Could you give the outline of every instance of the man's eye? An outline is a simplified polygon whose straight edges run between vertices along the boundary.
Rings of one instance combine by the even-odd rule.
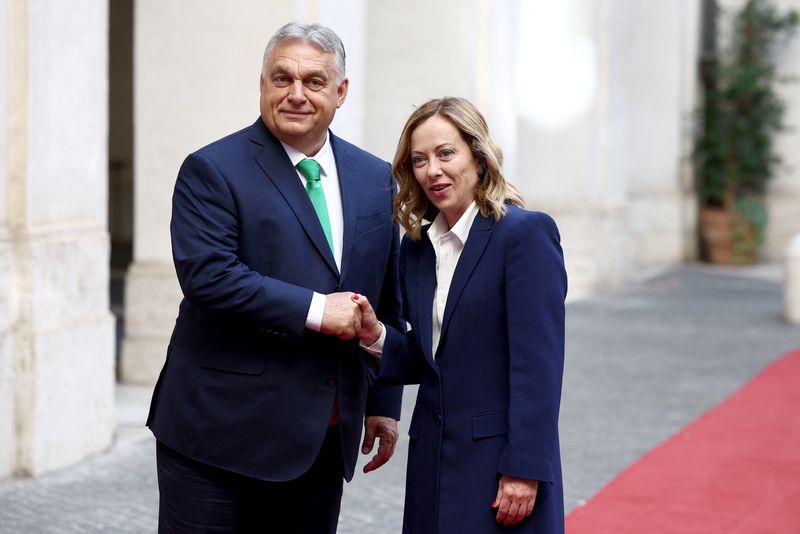
[[[273,78],[273,83],[277,85],[287,85],[289,82],[289,78],[285,76],[277,76]]]
[[[313,79],[309,81],[308,80],[307,85],[312,88],[317,89],[324,87],[324,83],[320,80],[316,79]]]

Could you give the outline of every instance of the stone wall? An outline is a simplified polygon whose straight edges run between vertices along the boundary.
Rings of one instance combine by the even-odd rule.
[[[187,0],[168,2],[136,1],[135,58],[135,217],[134,262],[127,276],[126,329],[121,376],[128,381],[153,382],[162,362],[180,296],[171,265],[168,232],[170,195],[177,169],[188,152],[257,118],[257,64],[265,39],[285,20],[321,21],[341,34],[347,50],[350,93],[332,129],[390,161],[403,124],[415,106],[430,98],[448,95],[468,97],[484,111],[496,139],[505,151],[505,175],[522,190],[530,208],[551,212],[561,227],[572,296],[624,282],[644,268],[671,266],[693,257],[695,208],[684,162],[691,109],[694,104],[700,0],[682,0],[644,7],[634,0],[619,1],[567,0],[559,2],[464,0],[390,2],[274,1],[268,10],[259,2],[240,2],[221,11],[214,1],[201,7]]]
[[[193,0],[137,0],[135,4],[134,25],[134,234],[133,263],[127,272],[125,294],[125,332],[121,360],[121,378],[128,382],[153,383],[161,367],[181,296],[171,259],[169,228],[172,189],[181,163],[189,153],[223,136],[251,124],[259,115],[259,78],[264,47],[272,33],[292,17],[291,2],[253,0],[232,2],[212,0],[199,3]]]
[[[107,166],[107,69],[107,5],[90,0],[51,1],[4,0],[0,2],[2,69],[0,76],[0,220],[0,346],[0,475],[34,475],[66,465],[103,449],[110,444],[114,428],[113,394],[114,388],[113,323],[108,304],[108,235],[106,230]]]

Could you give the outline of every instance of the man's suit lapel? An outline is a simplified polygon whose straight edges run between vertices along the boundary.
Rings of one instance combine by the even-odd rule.
[[[280,192],[298,219],[317,250],[334,273],[338,276],[339,272],[318,218],[313,206],[294,168],[279,141],[268,131],[260,117],[251,129],[252,133],[252,141],[265,147],[256,155],[256,161],[259,166]]]
[[[330,138],[331,145],[336,163],[339,180],[343,218],[343,236],[341,260],[341,280],[345,280],[349,266],[354,236],[359,188],[357,168],[356,162],[340,139],[331,133]]]
[[[490,237],[494,221],[493,217],[485,217],[478,213],[472,226],[465,246],[459,258],[450,286],[444,313],[440,341],[440,346],[443,341],[450,321],[457,306],[458,301],[466,286],[485,249]]]

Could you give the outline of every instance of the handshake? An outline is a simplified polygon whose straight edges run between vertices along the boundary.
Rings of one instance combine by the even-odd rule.
[[[339,292],[326,295],[324,312],[320,331],[325,334],[334,335],[347,340],[358,337],[366,346],[370,346],[378,340],[382,332],[382,325],[378,320],[372,307],[367,298],[363,295],[347,292]]]

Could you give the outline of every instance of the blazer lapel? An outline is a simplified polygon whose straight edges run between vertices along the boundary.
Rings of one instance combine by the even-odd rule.
[[[343,219],[343,236],[341,260],[341,280],[345,280],[348,271],[353,244],[359,187],[356,161],[350,154],[344,143],[340,143],[339,138],[330,133],[330,140],[335,160],[339,179]]]
[[[256,161],[259,166],[280,192],[300,222],[308,236],[331,270],[339,277],[339,272],[337,268],[331,251],[313,206],[294,168],[279,141],[268,131],[260,117],[251,129],[252,133],[251,140],[265,148],[256,155]]]
[[[451,318],[457,305],[458,301],[483,253],[491,235],[491,231],[494,221],[493,217],[484,217],[479,213],[472,225],[467,241],[456,266],[449,290],[443,318],[440,340],[440,347],[443,341]]]
[[[436,286],[435,263],[435,253],[426,232],[422,237],[422,251],[419,259],[416,284],[416,314],[417,320],[415,326],[418,330],[417,337],[423,351],[430,363],[434,366],[432,342],[432,311],[434,295]]]

